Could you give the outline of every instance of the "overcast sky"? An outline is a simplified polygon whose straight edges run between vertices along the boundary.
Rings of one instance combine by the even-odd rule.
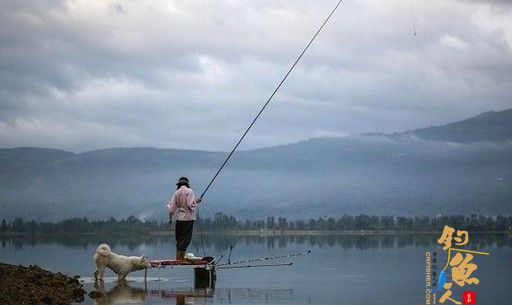
[[[229,150],[268,97],[300,51],[338,0],[204,1],[94,1],[90,0],[40,1],[1,0],[0,8],[0,147],[31,146],[58,148],[77,151],[124,146],[144,146],[214,150]],[[242,149],[276,145],[318,136],[340,136],[370,131],[390,132],[447,123],[490,110],[512,108],[512,1],[446,0],[345,0],[244,142]]]

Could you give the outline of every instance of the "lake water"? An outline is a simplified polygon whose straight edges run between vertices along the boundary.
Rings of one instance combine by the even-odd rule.
[[[97,287],[107,294],[96,301],[86,296],[85,304],[352,304],[425,304],[426,293],[425,284],[426,251],[438,253],[440,270],[447,261],[446,254],[436,242],[438,235],[357,235],[341,236],[243,237],[205,236],[205,249],[207,254],[215,257],[226,256],[233,245],[232,261],[244,258],[270,256],[312,250],[310,254],[265,263],[280,263],[293,262],[293,266],[265,267],[217,270],[217,278],[214,288],[194,288],[193,270],[172,268],[148,270],[149,281],[143,282],[144,270],[130,274],[127,284],[118,285],[113,273],[108,269],[104,287]],[[95,268],[92,257],[98,243],[107,242],[116,253],[127,255],[146,255],[150,258],[174,257],[174,250],[169,237],[142,236],[135,239],[110,237],[74,237],[1,237],[0,260],[7,263],[28,265],[35,264],[50,270],[81,276],[84,281],[84,287],[88,292],[96,289],[90,279]],[[469,276],[479,278],[479,283],[460,287],[454,284],[452,299],[461,300],[463,291],[472,290],[476,292],[477,304],[509,304],[512,297],[511,280],[512,268],[512,236],[507,234],[492,235],[484,234],[471,234],[470,243],[463,248],[483,252],[490,252],[490,255],[475,255],[472,261],[478,268]],[[203,253],[196,235],[189,251],[199,255]],[[438,300],[446,289],[437,294]],[[454,304],[448,300],[443,304]]]

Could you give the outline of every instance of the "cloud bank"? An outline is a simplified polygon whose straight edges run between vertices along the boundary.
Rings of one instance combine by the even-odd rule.
[[[44,1],[1,1],[0,9],[0,147],[37,146],[60,148],[76,151],[118,146],[147,146],[217,150],[229,150],[336,1],[128,1],[48,0]],[[391,132],[453,121],[485,111],[512,108],[512,8],[509,1],[397,1],[345,1],[262,117],[242,147],[246,149],[274,145],[322,135],[339,135],[375,131]]]

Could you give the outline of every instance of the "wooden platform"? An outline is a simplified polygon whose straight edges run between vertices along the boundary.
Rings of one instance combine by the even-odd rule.
[[[175,266],[195,266],[202,267],[208,265],[212,263],[214,259],[213,257],[202,257],[202,258],[190,260],[186,260],[166,259],[158,259],[150,260],[150,263],[152,267],[156,267]]]
[[[213,257],[202,257],[197,259],[180,260],[172,259],[158,259],[150,260],[150,265],[154,268],[177,267],[183,267],[194,268],[194,288],[215,288],[216,275],[215,266]],[[147,276],[147,269],[145,269],[145,283]]]

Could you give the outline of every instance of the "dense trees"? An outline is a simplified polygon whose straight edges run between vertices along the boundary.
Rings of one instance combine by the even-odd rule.
[[[207,232],[219,232],[233,230],[239,231],[256,230],[322,230],[387,230],[410,231],[439,231],[446,225],[470,231],[503,231],[512,230],[512,216],[501,216],[491,217],[479,215],[464,216],[460,215],[452,215],[431,217],[417,217],[371,216],[363,214],[354,216],[346,215],[337,218],[331,217],[322,217],[306,220],[291,220],[281,217],[268,216],[266,220],[238,220],[234,217],[222,213],[218,213],[212,218],[199,219],[200,229]],[[99,220],[91,221],[86,218],[74,218],[55,223],[47,222],[25,221],[19,217],[9,221],[3,219],[0,229],[2,233],[12,232],[23,233],[117,233],[121,234],[138,233],[145,233],[168,230],[168,223],[154,220],[140,220],[133,215],[125,219],[117,220],[113,218],[106,220]]]

